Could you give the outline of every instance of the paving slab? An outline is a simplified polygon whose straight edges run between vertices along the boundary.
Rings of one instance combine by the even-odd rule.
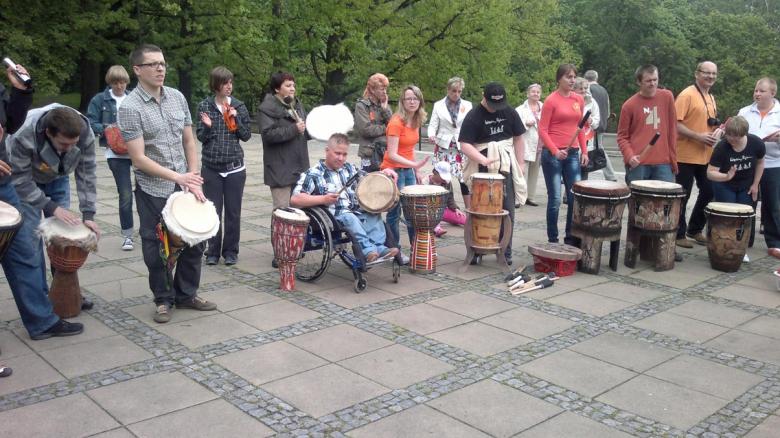
[[[676,307],[669,309],[669,312],[706,322],[732,328],[737,326],[756,317],[755,313],[706,301],[694,299]]]
[[[583,291],[589,292],[627,302],[637,304],[666,295],[666,293],[661,291],[636,286],[619,282],[612,281],[600,284],[584,288]]]
[[[409,437],[437,437],[458,438],[486,438],[490,436],[425,405],[420,405],[382,419],[349,432],[348,436],[354,438],[386,438]]]
[[[728,331],[729,328],[713,324],[678,315],[669,311],[665,311],[640,320],[632,324],[635,326],[644,329],[649,330],[695,343],[703,343],[716,337]]]
[[[648,369],[675,357],[678,353],[650,343],[633,339],[613,333],[608,332],[569,347],[570,350],[640,373]]]
[[[565,330],[575,325],[576,322],[555,316],[536,310],[525,308],[518,308],[481,319],[481,322],[531,338],[536,339],[540,339]]]
[[[780,340],[780,318],[767,316],[760,316],[740,326],[739,329],[745,331]]]
[[[92,285],[84,286],[84,289],[100,297],[109,302],[116,301],[122,299],[147,296],[152,295],[149,289],[149,282],[147,276],[139,276],[115,281],[111,281]]]
[[[650,376],[691,389],[724,399],[734,399],[741,395],[751,388],[764,380],[762,377],[723,365],[687,355],[680,355],[669,361],[659,365],[645,372],[646,375]]]
[[[223,312],[227,312],[279,300],[276,296],[263,292],[247,286],[236,286],[215,291],[200,294],[200,296],[210,301],[218,303],[218,309]]]
[[[313,294],[315,296],[348,309],[351,309],[362,306],[381,302],[393,299],[398,299],[397,295],[377,289],[367,290],[359,294],[355,293],[351,285],[347,286],[337,287],[317,292]]]
[[[780,304],[780,292],[775,288],[758,288],[745,284],[735,284],[718,290],[712,293],[713,296],[751,304],[769,308],[777,308]]]
[[[367,353],[341,361],[340,365],[374,381],[386,387],[396,389],[404,388],[415,383],[446,372],[454,370],[453,366],[405,346],[395,344],[391,346]]]
[[[342,324],[291,338],[286,341],[330,361],[338,361],[381,348],[392,344],[392,342],[383,338],[347,324]]]
[[[133,433],[140,437],[156,437],[165,438],[178,436],[194,438],[225,437],[242,438],[263,437],[273,435],[274,431],[223,400],[214,400],[128,426]]]
[[[760,424],[746,435],[744,436],[747,438],[776,438],[778,435],[778,431],[780,431],[780,417],[773,415],[768,417]]]
[[[249,308],[236,310],[228,313],[231,317],[257,328],[261,330],[270,330],[303,321],[318,318],[321,314],[294,303],[284,300],[281,300],[255,306]]]
[[[780,365],[780,349],[775,339],[746,332],[739,330],[732,330],[706,343],[706,346],[760,360]]]
[[[117,280],[133,278],[138,276],[138,273],[132,271],[120,266],[107,266],[89,269],[81,269],[78,273],[80,286],[88,288],[90,286],[109,282],[113,282]]]
[[[515,347],[531,342],[532,339],[495,327],[475,321],[430,334],[429,337],[437,340],[446,344],[458,347],[475,354],[485,357],[490,356]]]
[[[517,435],[518,438],[555,438],[566,437],[589,438],[627,438],[632,436],[576,414],[569,412],[562,412],[562,413]]]
[[[0,437],[17,438],[21,436],[36,437],[54,437],[63,438],[87,436],[115,428],[120,425],[85,394],[75,394],[69,396],[53,399],[36,404],[0,413]]]
[[[119,366],[149,359],[153,356],[122,336],[111,336],[88,342],[65,346],[41,352],[40,355],[62,374],[69,378]]]
[[[214,361],[237,374],[255,385],[259,385],[318,367],[327,364],[325,360],[295,346],[282,341],[276,342],[217,357]]]
[[[30,338],[26,330],[20,327],[14,330],[14,333],[28,345],[33,351],[40,352],[83,343],[116,335],[117,333],[104,324],[85,312],[81,312],[77,317],[68,319],[68,321],[82,323],[84,326],[84,332],[78,335],[63,337],[54,337],[42,340],[35,341]]]
[[[634,303],[615,299],[589,292],[581,291],[575,291],[560,295],[545,299],[550,303],[576,310],[588,314],[598,316],[605,316],[609,314],[632,306]]]
[[[515,308],[516,306],[508,302],[473,292],[462,292],[457,294],[434,300],[427,303],[472,318],[477,319]]]
[[[19,356],[5,357],[5,343],[3,349],[3,355],[0,359],[0,364],[11,367],[14,371],[11,377],[3,378],[0,382],[0,396],[13,393],[27,389],[45,385],[64,380],[64,376],[39,356],[35,354],[28,354]]]
[[[378,314],[376,317],[383,320],[420,334],[426,334],[469,322],[471,319],[466,317],[425,303],[413,305],[403,308]]]
[[[162,333],[190,348],[195,349],[206,345],[213,344],[228,340],[234,338],[251,335],[259,332],[256,328],[223,314],[217,314],[179,322],[162,324],[155,328]]]

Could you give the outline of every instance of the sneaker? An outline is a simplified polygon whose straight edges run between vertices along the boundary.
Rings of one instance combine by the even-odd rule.
[[[675,262],[681,262],[683,261],[683,257],[682,254],[675,252],[675,254],[674,258]]]
[[[689,240],[686,238],[680,238],[676,240],[676,245],[683,248],[689,248],[687,249],[693,248],[693,243]]]
[[[154,321],[158,323],[165,323],[169,322],[171,318],[172,310],[171,306],[167,304],[161,304],[157,306],[156,312],[153,318]]]
[[[53,337],[60,337],[77,335],[83,333],[83,324],[79,323],[72,323],[62,319],[61,319],[47,330],[37,335],[31,336],[31,339],[36,340],[41,340]]]
[[[191,309],[202,311],[209,311],[217,309],[217,305],[202,298],[196,295],[192,300],[185,302],[180,302],[176,304],[176,307],[182,309],[182,308]]]
[[[125,237],[124,241],[122,245],[121,249],[125,251],[130,251],[134,249],[133,239],[130,237]]]
[[[405,254],[401,254],[401,264],[404,265],[409,265],[410,261],[410,257]]]
[[[371,263],[375,261],[379,258],[379,254],[375,251],[371,251],[366,257],[366,261],[367,263]]]
[[[212,256],[210,255],[206,257],[206,264],[209,265],[217,265],[218,263],[219,257],[217,256]]]
[[[750,261],[748,254],[745,254],[743,258],[743,262],[745,263],[749,263]]]
[[[86,298],[82,295],[82,300],[81,309],[84,310],[90,310],[94,307],[94,303],[90,300]]]
[[[697,243],[701,245],[707,245],[707,238],[702,234],[704,233],[700,232],[693,235],[687,234],[685,235],[689,238],[692,239]]]
[[[525,205],[529,206],[533,206],[534,207],[539,205],[539,204],[531,200],[527,200]]]
[[[388,248],[379,256],[383,259],[391,259],[395,257],[400,251],[399,248]]]
[[[13,371],[12,370],[10,367],[8,367],[0,365],[0,378],[7,377],[11,375]]]
[[[271,264],[272,268],[278,269],[279,267],[277,260],[275,258],[273,259]]]
[[[236,264],[237,262],[237,256],[235,255],[229,255],[224,257],[224,262],[226,266],[231,266]]]
[[[470,265],[476,265],[481,264],[482,260],[482,255],[474,255],[470,263]]]

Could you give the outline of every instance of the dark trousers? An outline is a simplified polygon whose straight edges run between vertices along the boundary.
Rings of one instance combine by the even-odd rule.
[[[154,197],[143,192],[140,188],[136,188],[135,194],[138,213],[140,221],[139,233],[142,240],[142,251],[144,260],[149,272],[149,285],[154,297],[155,304],[172,304],[191,300],[196,296],[200,281],[203,250],[204,243],[194,246],[186,246],[179,256],[174,268],[175,272],[171,281],[165,262],[161,256],[161,244],[156,234],[156,226],[161,220],[161,214],[167,199]]]
[[[119,214],[122,233],[123,237],[132,237],[134,224],[133,211],[133,201],[131,179],[131,160],[122,158],[108,158],[107,161],[115,181],[119,198]]]
[[[768,248],[780,248],[780,168],[766,168],[762,176],[760,185],[761,193],[761,219],[764,226],[764,237]]]
[[[246,170],[230,174],[223,178],[218,172],[203,166],[200,173],[204,179],[203,190],[205,196],[214,203],[218,215],[222,222],[220,231],[212,238],[208,242],[207,256],[218,257],[237,256],[239,251],[240,229],[240,221],[243,195],[246,179]]]
[[[706,175],[707,165],[703,165],[683,163],[678,163],[678,173],[676,176],[676,182],[684,188],[686,195],[682,202],[677,237],[679,239],[684,238],[686,234],[693,235],[703,231],[706,222],[706,218],[704,214],[704,209],[709,202],[711,202],[713,195],[711,184]],[[690,217],[690,221],[686,223],[686,212],[687,204],[691,194],[694,179],[699,190],[699,193]]]

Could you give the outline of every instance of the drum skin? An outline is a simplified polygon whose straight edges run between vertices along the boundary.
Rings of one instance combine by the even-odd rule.
[[[501,213],[503,209],[504,176],[497,174],[477,173],[472,176],[471,203],[470,207],[472,211],[480,213]]]
[[[717,204],[725,204],[712,202],[704,210],[707,217],[707,246],[710,263],[713,269],[725,272],[735,272],[739,270],[747,250],[752,229],[752,220],[755,214],[749,206],[750,212],[722,211]]]
[[[657,184],[661,181],[643,181],[639,180],[631,183],[631,196],[629,200],[629,209],[628,226],[651,232],[663,232],[676,231],[678,227],[682,199],[686,196],[682,186],[673,183]],[[649,182],[657,183],[651,186]]]
[[[620,235],[622,224],[623,213],[631,191],[625,184],[607,181],[581,181],[574,184],[572,190],[574,197],[572,224],[573,235],[582,234],[596,237]]]
[[[275,209],[272,220],[272,243],[275,257],[279,265],[280,279],[280,290],[291,291],[295,289],[295,267],[300,256],[303,250],[306,232],[309,222],[309,218],[301,210],[289,208],[294,212],[289,214],[281,209]]]
[[[17,209],[11,205],[4,202],[0,201],[0,262],[8,250],[16,234],[21,227],[22,223],[22,219],[21,215]]]
[[[401,192],[401,200],[403,212],[406,218],[415,229],[432,229],[441,221],[447,202],[449,192],[442,188],[437,186],[412,185],[404,187]]]
[[[396,205],[400,198],[400,194],[396,183],[389,177],[381,172],[372,172],[361,179],[356,188],[356,195],[361,208],[366,212],[377,214],[388,211]]]

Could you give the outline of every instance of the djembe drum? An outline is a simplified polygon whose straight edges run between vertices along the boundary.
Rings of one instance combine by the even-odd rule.
[[[18,210],[10,204],[0,201],[0,262],[3,259],[22,224],[22,217]]]
[[[748,246],[752,229],[752,221],[755,213],[752,207],[748,205],[732,203],[710,202],[705,208],[704,212],[707,217],[707,247],[711,268],[726,272],[735,272],[739,270]]]
[[[404,215],[407,220],[415,230],[415,235],[412,243],[410,271],[420,273],[435,273],[437,260],[433,229],[441,221],[449,193],[445,188],[433,185],[412,185],[401,188],[401,202]]]
[[[571,234],[581,239],[580,247],[582,251],[579,267],[582,272],[593,274],[598,274],[600,269],[602,249],[602,245],[604,241],[610,242],[610,253],[609,264],[613,272],[617,270],[619,247],[622,228],[622,219],[626,204],[630,195],[630,190],[625,184],[617,182],[598,180],[577,181],[571,189],[574,197]]]
[[[295,270],[297,262],[303,251],[306,233],[310,219],[301,209],[288,207],[274,209],[272,220],[272,241],[275,257],[279,266],[280,278],[280,290],[291,291],[295,289]]]
[[[508,244],[511,233],[511,222],[509,218],[509,212],[503,209],[504,189],[505,176],[495,173],[476,173],[471,176],[471,204],[468,213],[465,238],[467,250],[467,254],[461,271],[466,268],[475,255],[481,255],[495,252],[500,263],[507,267],[504,253]],[[505,238],[501,240],[502,232]]]
[[[675,244],[682,200],[685,196],[685,192],[681,185],[669,182],[654,180],[637,180],[630,183],[631,196],[629,200],[629,212],[627,228],[626,249],[624,260],[625,266],[632,268],[636,266],[637,256],[645,260],[654,261],[654,271],[664,271],[674,268]]]
[[[389,177],[381,172],[372,172],[363,177],[358,184],[355,193],[360,206],[365,212],[376,214],[389,211],[393,207],[399,202],[400,194],[396,183]]]
[[[162,211],[162,222],[160,227],[164,229],[163,244],[163,250],[170,262],[175,260],[179,252],[188,246],[195,246],[216,235],[220,228],[220,221],[214,205],[211,201],[200,202],[192,193],[188,192],[177,191],[170,195]]]
[[[95,233],[82,223],[75,225],[66,224],[55,217],[50,217],[41,221],[38,231],[44,241],[51,264],[55,271],[49,291],[49,297],[55,313],[62,318],[69,318],[77,316],[81,310],[82,299],[77,272],[79,268],[83,266],[90,252],[96,251],[98,239]]]

